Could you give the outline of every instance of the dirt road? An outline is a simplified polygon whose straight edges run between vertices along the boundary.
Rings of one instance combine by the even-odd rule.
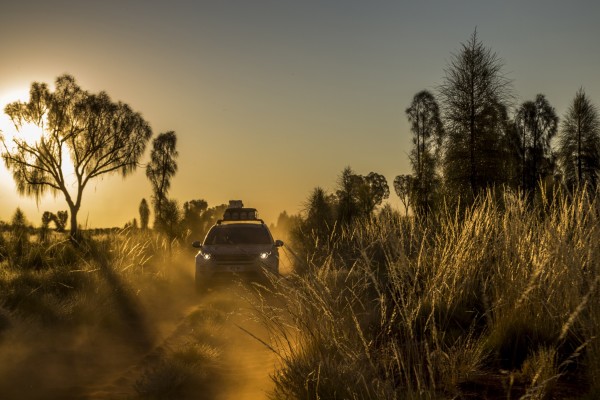
[[[206,293],[194,297],[194,303],[185,308],[177,321],[162,321],[162,326],[156,327],[161,331],[155,347],[145,354],[138,354],[138,359],[129,359],[130,365],[122,361],[120,370],[107,378],[106,383],[90,386],[83,397],[90,399],[130,399],[139,397],[139,387],[136,392],[136,384],[145,383],[148,387],[156,377],[148,373],[160,368],[161,362],[171,354],[189,345],[208,346],[215,351],[215,359],[202,366],[196,371],[201,378],[191,377],[192,382],[176,398],[227,400],[231,399],[246,400],[265,399],[273,384],[269,375],[273,373],[276,360],[274,353],[263,344],[257,338],[268,342],[267,333],[257,320],[248,298],[248,285],[239,283],[221,284]]]
[[[272,386],[269,375],[274,371],[275,355],[255,337],[268,341],[265,330],[256,320],[255,312],[248,301],[249,285],[238,283],[223,284],[201,295],[193,293],[193,281],[187,277],[176,285],[170,285],[161,296],[154,296],[153,303],[131,302],[126,313],[113,310],[113,316],[121,315],[115,328],[113,320],[105,322],[90,314],[90,321],[50,329],[27,321],[0,335],[0,398],[4,400],[69,399],[132,399],[143,398],[166,399],[265,399]]]

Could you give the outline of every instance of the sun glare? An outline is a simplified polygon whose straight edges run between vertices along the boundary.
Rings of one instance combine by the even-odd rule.
[[[10,150],[14,138],[22,138],[31,143],[37,141],[41,136],[41,129],[33,124],[23,124],[18,132],[10,117],[4,112],[4,110],[7,104],[18,101],[29,101],[29,87],[18,87],[0,91],[0,104],[1,108],[0,119],[0,128],[6,144]]]
[[[29,100],[29,87],[21,87],[0,91],[0,133],[4,139],[6,145],[9,151],[13,150],[15,145],[14,138],[25,140],[29,144],[33,145],[43,136],[43,132],[42,128],[32,123],[24,123],[17,129],[12,121],[4,111],[7,104],[17,101],[25,102]],[[68,149],[63,144],[62,153],[62,168],[63,174],[69,184],[70,178],[74,177],[74,167],[69,156]]]

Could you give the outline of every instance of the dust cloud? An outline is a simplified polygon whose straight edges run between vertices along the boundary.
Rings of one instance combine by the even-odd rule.
[[[194,371],[200,378],[192,377],[176,397],[156,396],[152,398],[266,399],[273,386],[270,376],[274,371],[277,363],[275,354],[256,338],[269,342],[265,328],[259,323],[247,298],[254,285],[235,279],[215,285],[205,293],[196,294],[193,288],[193,257],[186,256],[182,259],[175,260],[170,268],[169,277],[162,282],[159,290],[149,291],[144,287],[121,289],[116,305],[111,312],[90,310],[89,321],[78,321],[52,329],[36,320],[14,318],[9,322],[10,326],[0,332],[0,399],[127,399],[146,398],[140,389],[140,384],[153,385],[152,379],[168,354],[186,354],[178,349],[192,347],[216,355]],[[114,305],[114,292],[101,290],[88,296],[111,296]],[[289,270],[289,263],[283,260],[282,271]],[[113,286],[124,282],[111,282]]]

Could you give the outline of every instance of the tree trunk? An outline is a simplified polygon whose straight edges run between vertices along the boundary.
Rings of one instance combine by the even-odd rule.
[[[578,154],[577,158],[578,164],[578,169],[577,184],[579,185],[583,182],[582,177],[582,138],[581,119],[579,115],[578,117]]]
[[[471,110],[470,123],[469,127],[470,131],[470,183],[473,199],[476,194],[476,174],[475,151],[475,110],[474,101],[472,98]]]
[[[77,206],[73,205],[69,205],[70,209],[70,238],[71,242],[76,243],[77,243],[80,238],[80,233],[78,229],[77,216],[79,208]]]

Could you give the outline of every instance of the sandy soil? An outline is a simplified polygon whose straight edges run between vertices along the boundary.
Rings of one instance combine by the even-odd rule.
[[[219,347],[218,377],[207,387],[200,387],[188,397],[219,400],[232,399],[265,399],[272,385],[269,375],[274,371],[275,355],[253,335],[268,342],[265,330],[255,319],[254,311],[246,299],[248,285],[232,283],[218,286],[204,294],[197,295],[186,288],[182,292],[177,311],[164,318],[148,319],[147,323],[152,334],[142,338],[137,332],[139,327],[133,326],[129,334],[112,335],[85,328],[76,330],[52,331],[40,336],[37,327],[11,332],[12,337],[3,337],[0,347],[0,399],[128,399],[137,398],[134,385],[146,370],[159,361],[161,356],[169,349],[173,348],[190,330],[210,329],[218,338]],[[221,316],[219,326],[206,327],[198,317],[191,322],[191,317],[204,310],[208,310]]]

